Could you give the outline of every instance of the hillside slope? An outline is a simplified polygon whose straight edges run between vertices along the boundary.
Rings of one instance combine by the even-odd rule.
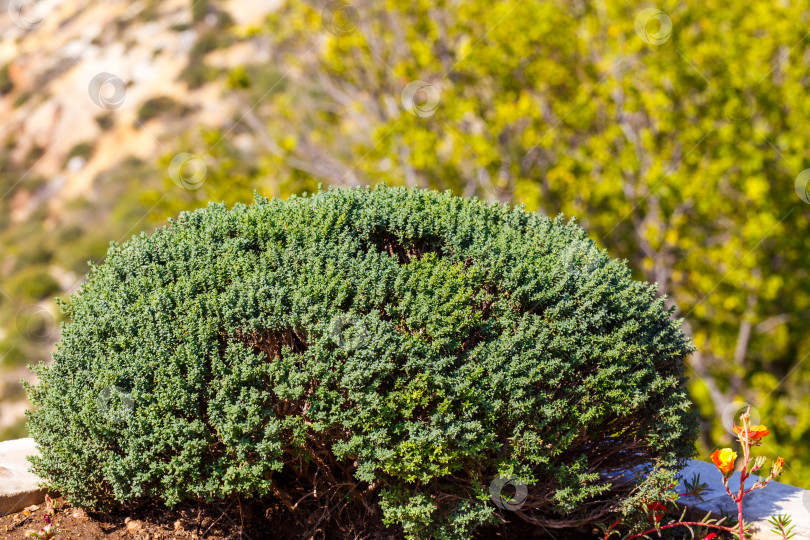
[[[151,224],[141,192],[148,185],[160,189],[167,172],[154,166],[170,149],[168,142],[198,125],[220,126],[238,113],[239,102],[229,97],[228,74],[235,68],[267,60],[267,41],[244,30],[260,23],[277,2],[240,0],[213,3],[206,0],[120,1],[65,0],[28,3],[0,1],[0,245],[0,440],[23,432],[20,421],[25,405],[19,379],[30,375],[22,365],[46,359],[58,337],[57,311],[51,298],[76,290],[88,268],[87,260],[101,260],[111,239],[118,241]]]

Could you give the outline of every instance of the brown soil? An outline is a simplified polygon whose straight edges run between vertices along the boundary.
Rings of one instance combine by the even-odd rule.
[[[72,505],[62,497],[54,500],[53,521],[60,532],[55,540],[140,539],[144,540],[183,539],[228,540],[232,539],[259,540],[269,539],[278,540],[306,539],[321,540],[337,538],[359,538],[378,540],[401,540],[403,536],[400,530],[384,527],[381,523],[375,533],[351,534],[328,526],[316,528],[314,532],[291,516],[283,506],[256,501],[251,503],[234,501],[217,504],[187,503],[171,509],[155,504],[144,504],[135,508],[108,513],[91,513]],[[545,538],[564,540],[594,538],[587,531],[544,531],[518,522],[480,530],[474,535],[475,540],[493,539],[506,540]],[[37,531],[46,524],[43,517],[46,505],[42,504],[21,512],[0,518],[0,538],[11,540],[30,540],[27,531]]]

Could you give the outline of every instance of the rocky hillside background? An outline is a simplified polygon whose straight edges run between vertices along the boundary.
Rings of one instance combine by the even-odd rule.
[[[111,240],[120,241],[159,222],[163,216],[149,215],[156,204],[145,195],[150,189],[160,192],[166,187],[167,169],[158,166],[159,159],[171,150],[167,142],[200,125],[223,126],[233,119],[241,103],[231,97],[228,74],[268,60],[268,42],[260,35],[251,36],[250,28],[261,23],[276,1],[232,0],[219,2],[179,0],[121,1],[68,0],[31,3],[0,1],[0,227],[0,441],[24,434],[22,413],[26,406],[19,379],[29,377],[25,364],[46,360],[58,336],[58,312],[52,299],[76,290],[88,269],[88,261],[100,261]]]

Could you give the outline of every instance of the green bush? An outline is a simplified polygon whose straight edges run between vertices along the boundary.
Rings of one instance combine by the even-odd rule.
[[[237,66],[228,73],[227,81],[226,83],[229,89],[245,89],[250,87],[251,81],[247,71],[244,66]]]
[[[0,428],[0,441],[12,440],[27,437],[28,433],[26,427],[26,423],[24,418],[20,418],[20,420],[14,422],[13,424]]]
[[[115,118],[113,113],[108,111],[98,115],[94,118],[96,122],[102,131],[107,131],[111,129],[115,124]]]
[[[46,267],[38,266],[33,266],[24,269],[14,274],[8,281],[3,284],[5,289],[13,296],[26,302],[32,302],[44,299],[57,293],[61,290],[58,283],[51,275]],[[40,253],[39,256],[47,256],[47,253]]]
[[[214,30],[204,32],[200,35],[194,44],[189,54],[192,61],[198,61],[207,54],[227,44],[227,41],[220,31]]]
[[[190,61],[180,74],[178,79],[186,83],[189,89],[197,89],[218,79],[220,74],[220,70],[212,66],[206,65],[201,59]]]
[[[9,93],[13,89],[14,85],[11,79],[10,74],[10,63],[0,68],[0,96]]]
[[[183,500],[274,495],[290,505],[309,493],[301,507],[314,518],[338,519],[344,504],[376,513],[411,537],[463,538],[479,525],[510,515],[490,502],[490,485],[501,476],[529,486],[522,514],[540,524],[587,523],[626,506],[631,488],[671,481],[673,468],[692,455],[698,425],[683,386],[683,358],[692,349],[652,285],[633,280],[624,262],[608,259],[576,224],[512,208],[428,191],[384,188],[331,191],[285,200],[258,199],[253,206],[215,204],[181,216],[156,232],[110,248],[105,263],[92,269],[87,284],[62,307],[68,319],[51,366],[36,366],[41,383],[27,390],[37,409],[30,415],[29,430],[43,450],[33,469],[73,502],[98,508],[154,496],[171,505]],[[632,469],[653,474],[612,485],[603,475]]]
[[[65,159],[63,166],[66,166],[69,161],[74,157],[81,157],[88,160],[93,153],[94,149],[94,143],[90,141],[83,141],[85,142],[78,143],[72,147]]]
[[[143,103],[138,111],[137,120],[136,124],[139,123],[143,124],[157,117],[170,113],[175,113],[181,116],[188,112],[188,108],[169,96],[160,96],[150,99]]]
[[[205,17],[208,13],[210,8],[208,0],[193,0],[191,3],[192,18],[194,22],[199,22],[203,21]]]
[[[16,108],[20,107],[29,100],[33,96],[32,92],[28,91],[23,91],[15,98],[13,106]]]

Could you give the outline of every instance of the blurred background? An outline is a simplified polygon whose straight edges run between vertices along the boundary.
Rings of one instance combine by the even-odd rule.
[[[92,264],[102,261],[109,244],[165,224],[169,217],[212,201],[249,202],[254,192],[283,197],[329,185],[391,184],[449,190],[458,195],[524,204],[531,211],[575,217],[612,256],[626,258],[638,278],[659,283],[698,349],[688,364],[689,389],[704,423],[698,458],[731,441],[732,419],[749,404],[755,420],[773,430],[761,452],[786,458],[784,481],[810,489],[810,220],[810,0],[736,3],[711,0],[663,1],[659,3],[509,0],[354,0],[350,3],[285,0],[0,0],[0,440],[26,436],[23,413],[27,404],[20,380],[32,378],[25,365],[47,360],[59,336],[60,315],[53,298],[69,299]]]

